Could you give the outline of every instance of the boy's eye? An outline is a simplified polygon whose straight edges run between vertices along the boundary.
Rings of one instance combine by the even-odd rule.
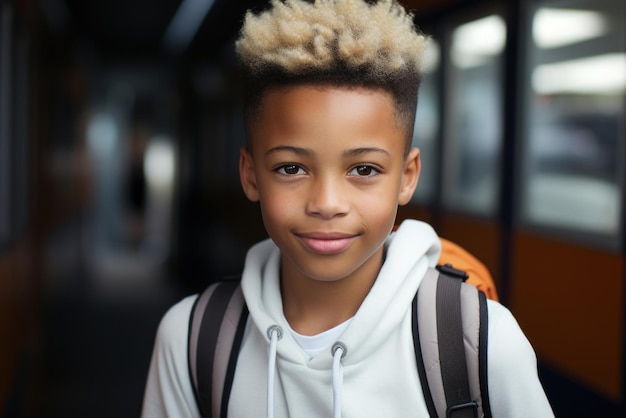
[[[370,165],[359,165],[361,166],[354,167],[350,172],[351,175],[362,177],[370,177],[379,174],[379,171],[374,167]]]
[[[276,170],[279,174],[288,175],[296,175],[303,174],[304,170],[299,166],[295,164],[287,164],[277,168]]]

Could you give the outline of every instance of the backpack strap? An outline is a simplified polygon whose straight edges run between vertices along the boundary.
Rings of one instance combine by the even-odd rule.
[[[248,316],[248,312],[238,280],[228,280],[213,284],[203,291],[197,298],[190,315],[188,349],[188,361],[189,371],[198,407],[202,416],[206,418],[227,417],[228,405],[237,360]],[[213,382],[224,382],[214,386]]]
[[[454,418],[477,417],[491,418],[488,395],[487,376],[487,304],[485,295],[474,286],[463,283],[463,273],[444,265],[441,272],[432,268],[428,270],[413,301],[413,335],[416,360],[427,407],[431,417],[449,417]],[[196,400],[202,416],[206,418],[226,417],[237,360],[248,317],[248,312],[239,283],[233,280],[214,283],[198,296],[190,316],[188,350],[189,369]],[[437,329],[450,330],[438,334]],[[223,385],[213,385],[213,382],[223,382]],[[199,347],[202,347],[202,355],[198,356]]]
[[[473,286],[463,283],[466,273],[442,265],[441,270],[429,269],[425,276],[413,301],[413,334],[415,351],[419,374],[427,407],[432,417],[447,417],[458,418],[491,416],[488,398],[487,375],[487,311],[485,295]]]

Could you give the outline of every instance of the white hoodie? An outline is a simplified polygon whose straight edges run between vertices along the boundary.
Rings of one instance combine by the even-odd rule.
[[[428,267],[436,265],[441,247],[438,237],[429,225],[418,221],[406,221],[387,239],[385,260],[375,284],[342,335],[338,338],[345,350],[341,359],[339,351],[334,365],[331,347],[310,359],[291,335],[283,311],[279,282],[280,251],[271,240],[261,242],[249,250],[242,278],[242,288],[250,313],[240,353],[229,404],[229,416],[239,418],[268,416],[301,418],[320,417],[333,417],[334,410],[343,417],[363,418],[372,417],[429,417],[418,376],[411,329],[411,302]],[[494,417],[529,417],[538,418],[554,416],[538,378],[534,351],[510,312],[497,302],[488,301],[489,320],[488,339],[488,380],[491,409]],[[159,327],[145,394],[143,412],[143,418],[176,417],[200,417],[190,383],[187,361],[187,332],[189,316],[195,296],[184,299],[169,310]],[[271,342],[267,330],[276,326],[282,330],[282,338]],[[268,382],[273,380],[272,389],[268,393]]]

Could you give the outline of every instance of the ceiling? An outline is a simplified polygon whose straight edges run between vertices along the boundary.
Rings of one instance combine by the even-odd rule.
[[[93,46],[106,59],[154,57],[173,59],[164,47],[163,38],[170,23],[183,0],[39,0],[49,20],[56,20],[56,26],[63,26],[63,31],[73,38]],[[269,0],[216,0],[189,45],[180,53],[197,58],[210,59],[220,52],[236,35],[239,29],[242,17],[247,9],[259,9],[265,6]],[[401,2],[409,9],[417,9],[423,12],[450,2],[451,0],[406,0]]]
[[[173,52],[165,47],[164,38],[169,26],[184,0],[32,0],[40,5],[44,18],[61,40],[66,40],[70,50],[77,45],[81,64],[87,65],[94,96],[106,101],[130,88],[138,104],[144,103],[147,113],[168,109],[168,89],[180,82],[185,86],[193,86],[196,92],[203,97],[218,97],[223,81],[223,72],[218,69],[226,56],[234,61],[232,43],[238,32],[246,10],[260,10],[267,6],[269,0],[216,0],[194,35],[193,39],[184,49]],[[421,16],[432,11],[440,11],[443,6],[459,0],[400,0],[408,9],[418,11]]]
[[[171,60],[171,55],[164,46],[164,35],[183,0],[38,0],[46,18],[53,28],[74,40],[91,46],[106,59],[153,57],[165,57]],[[236,35],[243,15],[248,8],[259,9],[267,0],[216,0],[188,47],[177,53],[192,54],[202,54],[208,58],[215,54]]]

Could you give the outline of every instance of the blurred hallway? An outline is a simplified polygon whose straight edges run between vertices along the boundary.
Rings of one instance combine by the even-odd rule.
[[[267,0],[190,1],[204,8],[182,20],[189,31],[174,45],[164,37],[187,1],[179,0],[0,0],[0,418],[62,418],[138,417],[154,338],[160,318],[176,301],[205,287],[211,280],[240,272],[247,247],[266,236],[257,204],[249,203],[241,191],[238,169],[239,148],[245,144],[242,91],[233,45],[245,10],[267,8]],[[626,4],[620,0],[399,0],[415,12],[415,24],[432,38],[420,91],[413,142],[420,150],[423,167],[415,197],[398,215],[430,222],[440,235],[465,247],[492,271],[502,303],[512,310],[536,350],[546,391],[559,418],[626,417]]]
[[[48,278],[48,288],[40,311],[41,325],[40,341],[33,345],[39,351],[28,356],[35,361],[22,371],[20,378],[21,384],[17,387],[6,417],[70,418],[93,417],[138,417],[155,334],[160,319],[167,309],[187,292],[149,258],[138,253],[126,252],[95,257],[91,261],[78,244],[85,228],[77,221],[55,232],[50,244],[50,257],[56,260],[55,267]]]

